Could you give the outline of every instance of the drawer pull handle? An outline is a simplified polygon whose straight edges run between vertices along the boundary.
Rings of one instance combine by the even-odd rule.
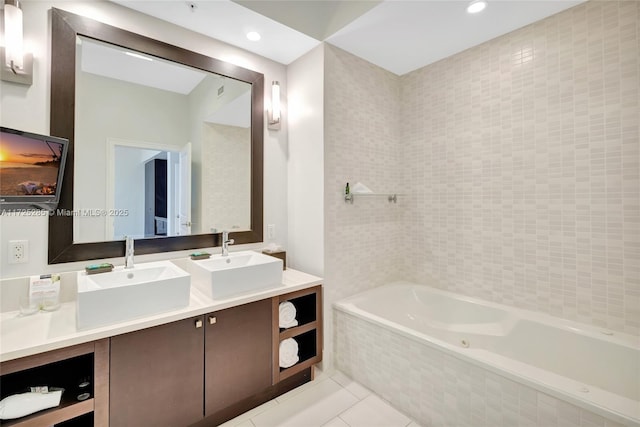
[[[217,318],[214,316],[210,316],[209,319],[209,324],[212,325],[217,323]]]
[[[195,322],[195,326],[196,330],[197,328],[201,328],[203,325],[203,323],[201,319],[197,319]]]

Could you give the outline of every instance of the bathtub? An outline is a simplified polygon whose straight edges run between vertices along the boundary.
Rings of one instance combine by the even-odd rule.
[[[635,337],[553,317],[541,313],[531,312],[406,282],[399,282],[377,288],[334,303],[335,347],[336,367],[381,395],[424,425],[512,426],[519,425],[542,426],[640,426],[640,347]]]

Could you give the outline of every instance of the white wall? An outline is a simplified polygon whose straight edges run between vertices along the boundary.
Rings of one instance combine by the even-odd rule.
[[[188,98],[180,94],[83,72],[78,75],[78,92],[86,95],[76,99],[75,172],[81,179],[74,179],[74,208],[80,210],[106,209],[109,204],[105,196],[107,185],[107,140],[114,138],[139,143],[151,143],[173,147],[178,151],[188,142]],[[92,242],[105,240],[108,220],[123,223],[137,220],[140,225],[144,223],[143,216],[136,218],[139,213],[130,212],[130,219],[96,216],[74,216],[74,242]],[[121,101],[126,95],[126,102]]]
[[[286,98],[286,73],[283,65],[224,43],[125,8],[113,3],[101,1],[45,1],[27,0],[22,3],[26,49],[34,54],[34,83],[29,87],[0,81],[0,93],[1,109],[0,124],[7,127],[47,134],[49,130],[50,58],[50,8],[55,7],[88,17],[156,39],[263,73],[265,77],[265,101],[270,97],[269,81],[276,80],[281,82],[281,90]],[[0,220],[0,278],[4,279],[48,272],[57,272],[83,268],[86,262],[51,265],[47,265],[47,241],[48,219],[44,217],[20,217],[2,216]],[[265,131],[264,178],[264,224],[275,224],[277,232],[276,242],[285,246],[287,241],[287,207],[286,203],[287,173],[286,143],[287,134],[286,123],[280,131]],[[7,242],[14,239],[24,239],[29,241],[29,262],[22,264],[7,264]],[[140,257],[141,261],[169,258],[180,254],[156,254]],[[262,244],[246,245],[246,248],[260,248]],[[118,258],[115,263],[123,263]]]
[[[124,236],[131,236],[135,238],[145,238],[145,220],[146,190],[147,182],[145,178],[145,166],[148,160],[160,153],[156,150],[146,150],[135,148],[119,146],[114,146],[114,153],[115,163],[118,172],[114,175],[114,203],[113,208],[117,210],[127,210],[129,215],[119,215],[106,220],[113,220],[113,239],[124,239]]]
[[[289,116],[289,156],[288,171],[290,178],[288,183],[289,205],[289,223],[288,266],[320,276],[324,274],[324,114],[324,46],[321,45],[288,66],[287,77],[289,88],[287,97]]]

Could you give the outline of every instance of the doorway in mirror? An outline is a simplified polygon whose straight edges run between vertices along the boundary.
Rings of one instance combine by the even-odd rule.
[[[186,144],[181,150],[158,144],[110,139],[107,143],[107,211],[115,214],[105,216],[106,240],[122,240],[126,236],[132,236],[137,239],[144,238],[187,235],[191,234],[191,143]]]

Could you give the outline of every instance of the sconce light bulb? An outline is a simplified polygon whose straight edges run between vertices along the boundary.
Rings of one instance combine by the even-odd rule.
[[[5,51],[6,61],[6,65],[12,68],[23,69],[24,65],[23,38],[23,20],[22,11],[18,6],[7,2],[4,6]]]
[[[279,123],[281,114],[280,95],[280,87],[279,82],[275,81],[272,84],[272,120]]]

